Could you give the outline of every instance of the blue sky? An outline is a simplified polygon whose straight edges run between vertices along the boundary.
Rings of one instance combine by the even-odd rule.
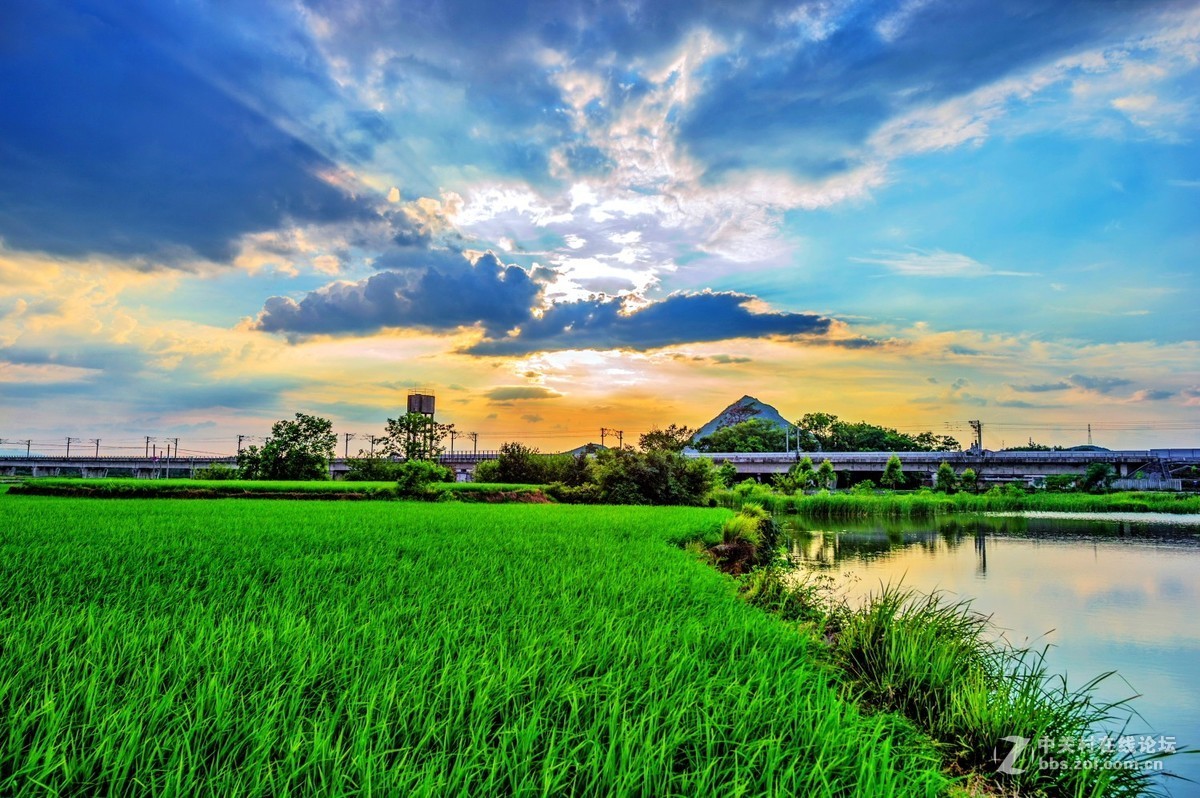
[[[297,410],[331,415],[340,430],[370,433],[399,412],[407,385],[437,386],[444,417],[496,444],[517,436],[551,449],[596,437],[599,426],[699,425],[745,392],[776,405],[790,418],[818,409],[910,428],[964,429],[967,418],[983,418],[1001,442],[1079,443],[1090,421],[1110,446],[1200,445],[1200,326],[1195,321],[1200,243],[1200,5],[1194,2],[985,2],[827,0],[783,3],[29,3],[0,10],[0,437],[7,439],[103,436],[118,446],[146,435],[191,437],[194,451],[219,450]]]

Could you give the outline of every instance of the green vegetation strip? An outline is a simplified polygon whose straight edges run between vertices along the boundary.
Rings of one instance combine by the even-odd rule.
[[[714,493],[718,505],[735,509],[748,502],[760,505],[773,512],[798,513],[819,518],[882,516],[931,517],[942,514],[959,513],[1036,511],[1051,512],[1148,512],[1182,514],[1200,513],[1200,495],[1179,493],[1127,492],[1094,495],[1074,493],[1026,493],[1019,491],[992,490],[982,494],[957,493],[951,495],[929,491],[867,493],[855,491],[833,492],[823,491],[808,495],[787,495],[776,492],[765,486],[740,487]]]
[[[96,479],[42,478],[29,480],[11,487],[12,494],[106,498],[256,498],[319,499],[397,499],[396,482],[287,481],[163,479],[155,480],[133,479]],[[472,501],[545,499],[538,486],[476,483],[432,483],[429,489],[450,499]]]
[[[707,795],[935,795],[947,786],[936,752],[906,722],[891,714],[866,715],[844,699],[816,658],[814,638],[736,598],[734,583],[674,546],[702,531],[714,535],[728,513],[708,509],[441,504],[400,502],[112,501],[5,495],[0,504],[0,795]]]

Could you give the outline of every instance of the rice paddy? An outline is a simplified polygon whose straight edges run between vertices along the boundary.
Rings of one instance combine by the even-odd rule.
[[[950,783],[934,746],[907,722],[889,713],[866,714],[848,699],[818,655],[815,638],[737,598],[735,583],[677,547],[698,534],[718,536],[725,510],[379,502],[91,500],[2,495],[0,513],[0,795],[221,795],[936,795]]]

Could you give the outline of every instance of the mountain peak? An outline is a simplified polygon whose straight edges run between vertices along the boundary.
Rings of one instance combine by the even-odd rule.
[[[788,428],[789,424],[776,408],[749,395],[744,395],[742,398],[731,404],[713,419],[701,427],[693,440],[699,440],[712,434],[722,428],[756,418],[783,428]]]

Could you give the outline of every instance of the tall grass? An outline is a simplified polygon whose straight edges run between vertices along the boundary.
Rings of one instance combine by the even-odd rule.
[[[728,579],[671,546],[696,534],[718,535],[726,512],[707,509],[259,501],[95,501],[8,495],[0,500],[0,795],[518,795],[841,795],[937,795],[949,784],[932,747],[893,714],[865,714],[842,697],[827,668],[815,663],[813,639],[740,601]]]
[[[864,493],[855,491],[839,492],[822,491],[809,495],[784,495],[763,487],[746,490],[725,490],[714,493],[715,502],[720,506],[736,509],[746,502],[757,503],[776,513],[801,513],[814,517],[858,517],[876,515],[907,517],[926,517],[959,512],[1057,511],[1062,512],[1156,512],[1178,514],[1200,513],[1200,495],[1178,493],[1126,492],[1100,495],[1069,493],[1027,493],[996,490],[981,494],[960,493],[951,495],[929,491]]]
[[[1134,766],[1147,761],[1114,749],[1106,753],[1082,748],[1059,750],[1062,741],[1090,740],[1102,732],[1120,735],[1132,712],[1122,703],[1104,703],[1094,699],[1095,686],[1113,674],[1105,674],[1072,690],[1063,677],[1049,676],[1042,651],[1011,647],[995,634],[989,619],[973,611],[969,602],[948,600],[941,594],[923,595],[913,590],[890,585],[854,609],[813,576],[799,582],[782,579],[780,572],[764,568],[743,581],[742,593],[752,604],[820,629],[829,643],[829,656],[844,675],[847,693],[862,705],[901,714],[934,739],[951,772],[966,773],[983,794],[1062,796],[1137,796],[1156,791],[1154,771]],[[1014,773],[998,773],[997,763],[1007,752],[1006,737],[1023,736],[1032,742],[1013,763]],[[1038,767],[1047,750],[1054,752],[1048,757],[1067,764],[1057,770]]]

